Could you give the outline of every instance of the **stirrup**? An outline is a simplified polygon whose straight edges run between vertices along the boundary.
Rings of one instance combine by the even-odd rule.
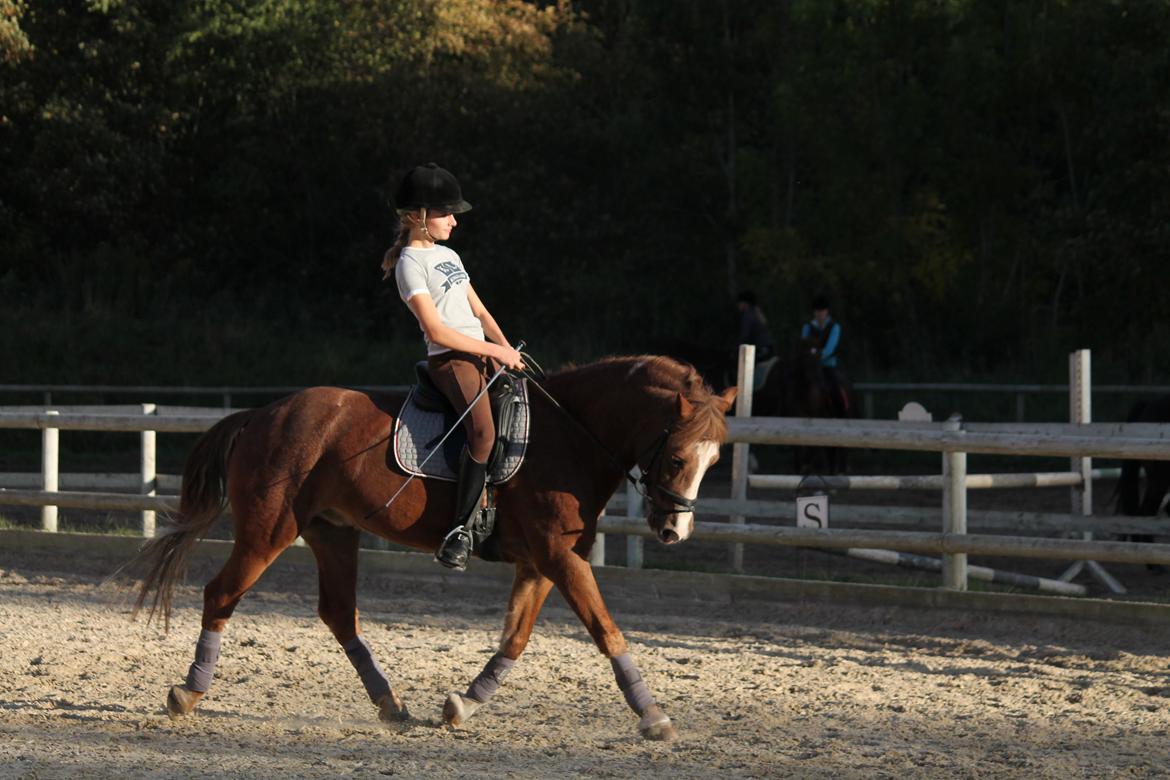
[[[434,560],[446,567],[460,571],[465,571],[473,549],[473,538],[471,532],[464,526],[457,526],[446,535],[434,555]],[[462,541],[461,549],[450,549]]]

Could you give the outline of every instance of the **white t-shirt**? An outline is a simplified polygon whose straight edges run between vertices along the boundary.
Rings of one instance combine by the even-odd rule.
[[[480,321],[472,313],[467,294],[470,287],[470,278],[457,254],[446,246],[436,245],[430,248],[407,247],[403,249],[395,270],[395,277],[400,297],[405,302],[418,293],[428,293],[433,301],[443,324],[467,336],[483,341],[485,337]],[[427,340],[427,355],[451,351]]]

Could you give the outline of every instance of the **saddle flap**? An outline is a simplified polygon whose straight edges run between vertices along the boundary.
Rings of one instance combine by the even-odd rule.
[[[429,373],[426,361],[420,361],[415,364],[415,371],[417,382],[411,397],[415,405],[424,410],[435,412],[443,412],[451,408],[450,403],[435,384]]]

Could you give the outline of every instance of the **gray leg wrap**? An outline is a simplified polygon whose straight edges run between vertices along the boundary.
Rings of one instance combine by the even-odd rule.
[[[357,672],[372,702],[376,704],[385,696],[391,692],[391,687],[387,678],[372,655],[369,646],[360,634],[342,646],[347,656]]]
[[[656,703],[628,652],[610,659],[617,683],[630,707],[640,716],[645,712],[646,708]]]
[[[195,660],[190,666],[185,685],[189,690],[197,692],[206,692],[209,688],[213,678],[215,666],[219,656],[222,633],[202,629],[196,646]]]
[[[486,703],[495,693],[503,682],[516,661],[497,652],[488,662],[480,673],[470,685],[465,696],[479,703]]]

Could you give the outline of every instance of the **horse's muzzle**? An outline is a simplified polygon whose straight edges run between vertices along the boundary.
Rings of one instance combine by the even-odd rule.
[[[674,544],[680,541],[680,536],[673,528],[663,528],[659,533],[659,538],[662,543],[667,545]]]

